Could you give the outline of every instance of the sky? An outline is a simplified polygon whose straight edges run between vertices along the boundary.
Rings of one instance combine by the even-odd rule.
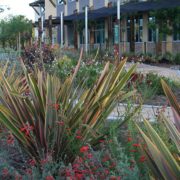
[[[27,17],[29,19],[34,21],[35,17],[35,12],[32,7],[29,6],[29,3],[36,1],[34,0],[0,0],[0,7],[6,5],[10,7],[10,10],[7,10],[7,7],[6,10],[2,13],[0,13],[0,19],[2,19],[10,14],[15,15],[23,15]]]

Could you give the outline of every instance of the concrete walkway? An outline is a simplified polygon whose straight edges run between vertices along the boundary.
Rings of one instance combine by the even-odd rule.
[[[156,66],[149,65],[141,63],[138,63],[137,68],[137,72],[144,73],[142,74],[153,73],[158,74],[158,75],[170,78],[176,81],[179,81],[180,83],[180,66],[173,66],[170,68],[168,68]],[[126,65],[126,69],[129,69],[133,63],[131,63],[127,62]]]
[[[157,116],[159,113],[160,112],[164,109],[164,114],[165,116],[173,121],[174,120],[173,115],[173,113],[170,107],[163,108],[162,106],[156,106],[146,105],[142,105],[142,109],[136,117],[135,115],[135,119],[141,121],[144,119],[146,119],[152,122],[154,122],[155,121]],[[116,120],[122,117],[122,119],[126,111],[127,104],[119,104],[117,108],[115,108],[113,112],[112,112],[108,118],[108,120]],[[133,106],[137,106],[136,104]]]

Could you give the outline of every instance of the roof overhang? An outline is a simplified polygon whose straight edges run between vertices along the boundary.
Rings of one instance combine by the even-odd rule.
[[[37,0],[37,1],[30,3],[29,6],[34,7],[39,7],[40,6],[44,7],[45,5],[45,0]]]
[[[180,0],[160,0],[158,1],[153,1],[139,2],[135,2],[127,3],[123,5],[121,5],[121,14],[130,14],[140,12],[144,12],[157,10],[162,9],[167,9],[176,7],[180,6]],[[91,20],[95,19],[104,18],[109,16],[113,16],[117,14],[117,7],[105,7],[95,10],[90,10],[88,13],[88,19],[92,19]],[[85,15],[83,11],[82,13],[74,14],[67,16],[64,17],[64,20],[69,21],[83,20],[85,17]]]
[[[162,9],[167,9],[176,7],[180,6],[180,0],[161,0],[157,1],[154,1],[127,3],[123,5],[121,5],[121,13],[124,14],[131,14],[141,12],[145,12],[157,10]],[[90,10],[88,13],[88,19],[93,20],[109,17],[107,16],[115,16],[117,13],[117,7],[104,7],[96,10]],[[67,24],[72,22],[73,21],[84,20],[85,16],[85,14],[83,11],[82,13],[78,13],[67,16],[64,17],[64,23]],[[53,26],[59,25],[60,23],[60,17],[56,17],[52,19],[52,22]],[[48,20],[45,20],[45,27],[48,26]],[[34,23],[34,26],[37,26],[38,22]]]

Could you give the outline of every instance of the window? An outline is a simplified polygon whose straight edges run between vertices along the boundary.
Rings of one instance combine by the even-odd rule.
[[[135,21],[134,19],[135,27],[134,26],[135,33],[135,42],[142,42],[143,34],[143,21],[142,16],[138,16],[140,17],[136,17]]]
[[[97,44],[95,43],[100,44],[105,42],[105,27],[104,23],[101,22],[97,24],[94,31],[94,43]]]
[[[148,41],[153,42],[157,41],[156,40],[156,30],[152,28],[149,28],[148,31]],[[153,17],[149,17],[149,23],[150,25],[154,23],[155,23],[155,18]]]
[[[61,5],[63,5],[64,4],[64,0],[58,0],[58,4]]]
[[[142,16],[137,16],[134,20],[134,38],[135,42],[142,42],[143,36],[143,21]],[[131,32],[131,27],[130,29],[131,23],[131,21],[128,17],[127,22],[127,41],[130,42]]]
[[[127,41],[130,42],[130,19],[128,19],[127,22]]]

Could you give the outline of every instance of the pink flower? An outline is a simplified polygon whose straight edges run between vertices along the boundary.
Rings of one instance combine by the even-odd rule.
[[[78,135],[77,134],[76,139],[82,139],[82,136]]]
[[[81,166],[79,164],[75,163],[74,165],[73,163],[73,168],[76,169],[77,169]]]
[[[75,176],[77,180],[82,180],[84,176],[82,173],[75,173]]]
[[[32,165],[30,166],[35,166],[36,162],[34,159],[30,159],[28,162],[28,164]]]
[[[127,141],[130,142],[132,141],[132,138],[130,137],[128,137]]]
[[[58,121],[57,124],[61,126],[64,126],[64,122],[62,121]]]
[[[136,143],[138,144],[133,144],[134,147],[140,147],[140,144]]]
[[[110,160],[109,156],[105,156],[102,160],[102,162],[106,162]]]
[[[87,158],[90,159],[94,156],[90,153],[88,153]]]
[[[145,156],[141,156],[139,160],[142,164],[144,161],[146,161],[146,157]]]
[[[54,104],[50,105],[56,110],[59,110],[60,109],[60,105],[58,104]]]
[[[121,180],[121,177],[120,176],[116,177],[117,176],[112,176],[111,175],[110,180]]]
[[[70,177],[71,175],[71,171],[68,169],[66,169],[65,174],[66,172],[66,177]]]
[[[110,169],[115,167],[116,165],[115,161],[114,163],[113,161],[109,167]]]
[[[106,168],[104,172],[107,176],[109,174],[109,170],[107,169]]]
[[[48,161],[48,159],[43,159],[40,161],[41,165],[45,165]]]
[[[77,135],[81,135],[81,131],[79,129],[76,133]]]
[[[46,175],[46,180],[54,180],[53,176],[49,176],[51,175],[47,176]]]
[[[15,174],[15,180],[22,180],[22,176],[18,174]]]
[[[2,174],[5,178],[9,173],[9,172],[7,168],[3,168],[2,170]]]
[[[88,151],[89,149],[89,147],[87,146],[83,146],[79,149],[81,150],[79,151],[83,153]]]

